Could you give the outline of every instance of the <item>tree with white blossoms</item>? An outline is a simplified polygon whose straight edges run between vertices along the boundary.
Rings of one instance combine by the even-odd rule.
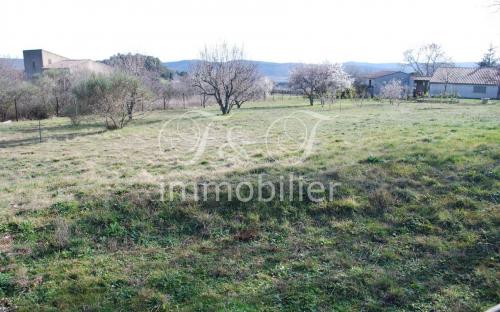
[[[341,65],[337,64],[331,64],[326,62],[322,64],[306,64],[300,65],[294,68],[290,75],[289,81],[290,87],[302,93],[309,99],[310,105],[314,105],[314,99],[318,97],[323,105],[326,98],[329,94],[334,94],[338,91],[351,85],[352,81],[348,74],[343,69]]]
[[[344,71],[342,65],[338,64],[331,64],[330,67],[330,76],[327,85],[327,89],[328,89],[327,93],[331,96],[332,100],[336,98],[337,92],[341,92],[351,87],[354,81],[347,72]],[[324,105],[324,100],[322,100],[322,105]]]
[[[261,96],[260,94],[259,97],[262,97],[263,100],[266,100],[267,96],[270,95],[275,85],[274,81],[273,81],[268,77],[264,76],[260,78],[257,83],[257,87],[260,92]]]
[[[403,96],[404,92],[404,88],[401,83],[401,81],[393,79],[388,83],[383,86],[382,85],[381,91],[380,93],[382,98],[389,100],[389,101],[391,105],[396,101],[398,101],[398,105],[399,105],[399,101],[397,100],[401,100]]]

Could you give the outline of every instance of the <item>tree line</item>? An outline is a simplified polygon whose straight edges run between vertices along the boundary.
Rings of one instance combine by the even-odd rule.
[[[244,52],[240,47],[221,44],[211,48],[207,47],[200,52],[200,60],[194,63],[187,73],[176,73],[165,67],[158,58],[137,54],[117,54],[102,62],[115,69],[109,74],[96,74],[85,72],[73,72],[62,69],[47,70],[30,80],[25,79],[22,72],[13,68],[8,62],[0,61],[0,119],[4,121],[10,119],[43,119],[52,116],[68,116],[74,124],[79,124],[83,119],[95,116],[101,116],[107,129],[121,128],[133,119],[138,110],[142,111],[154,108],[151,103],[157,103],[162,109],[168,109],[172,99],[177,99],[185,107],[188,100],[197,97],[200,106],[205,107],[209,102],[217,105],[223,115],[229,114],[234,107],[239,108],[247,102],[265,98],[274,88],[275,83],[260,73],[255,63],[245,60]],[[317,99],[323,106],[327,100],[333,101],[339,97],[367,97],[367,87],[360,73],[345,70],[341,65],[325,62],[321,64],[303,64],[296,67],[290,72],[288,86],[296,94],[304,95],[312,106]],[[454,64],[439,45],[432,42],[417,49],[407,50],[404,54],[405,63],[416,75],[431,76],[437,68]],[[382,87],[380,96],[392,103],[406,97],[410,92],[398,81],[391,81]],[[477,65],[483,67],[498,66],[495,48],[491,46]]]

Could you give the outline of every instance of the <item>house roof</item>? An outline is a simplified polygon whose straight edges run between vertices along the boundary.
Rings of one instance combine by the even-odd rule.
[[[489,85],[498,85],[500,81],[500,71],[495,68],[474,68],[452,67],[439,67],[435,72],[430,81],[432,83],[468,84]]]
[[[415,81],[430,81],[432,77],[430,76],[414,76],[411,78]]]
[[[369,79],[375,79],[390,75],[397,73],[403,73],[400,71],[379,71],[371,73],[365,75],[364,78]]]

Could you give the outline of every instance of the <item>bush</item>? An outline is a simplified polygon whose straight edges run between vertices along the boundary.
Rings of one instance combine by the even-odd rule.
[[[116,129],[124,127],[132,118],[135,105],[144,94],[143,90],[139,82],[136,78],[122,74],[115,74],[110,76],[98,75],[93,75],[77,84],[73,89],[73,93],[77,99],[77,103],[73,109],[73,115],[72,119],[78,123],[78,115],[95,113],[105,118],[106,127],[109,129]],[[80,109],[80,113],[77,113],[78,109]]]
[[[36,103],[33,103],[29,106],[27,107],[26,114],[26,118],[31,119],[37,120],[46,119],[49,117],[49,110],[47,106],[40,102]]]
[[[368,199],[370,204],[371,212],[378,215],[378,214],[382,214],[388,210],[390,206],[394,203],[394,199],[391,193],[387,190],[383,188],[381,188],[374,191],[369,194]]]
[[[68,117],[73,125],[77,126],[78,125],[84,120],[85,116],[90,115],[91,113],[88,106],[82,105],[82,101],[75,101],[75,102],[65,107],[63,111],[63,115]]]
[[[54,222],[54,229],[55,227],[54,236],[54,245],[59,248],[64,248],[69,245],[70,235],[70,228],[65,219],[61,218],[57,218]]]

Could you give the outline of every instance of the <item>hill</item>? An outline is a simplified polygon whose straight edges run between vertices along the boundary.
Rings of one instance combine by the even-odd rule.
[[[293,68],[302,63],[283,63],[260,61],[249,61],[255,63],[256,63],[262,73],[266,76],[277,82],[286,82],[288,79],[289,73]],[[412,71],[408,68],[404,68],[403,64],[399,63],[377,63],[357,62],[351,61],[343,64],[345,69],[349,72],[354,73],[367,73],[384,70],[401,70],[409,72]],[[196,60],[180,60],[182,61],[165,62],[164,64],[170,69],[181,72],[184,71],[188,71],[190,67]],[[455,64],[461,67],[468,67],[475,66],[475,63],[469,62],[460,62]]]
[[[14,68],[18,70],[24,70],[24,63],[23,59],[5,58],[0,58],[0,62],[5,62],[9,64]]]
[[[277,82],[286,82],[290,72],[293,68],[302,63],[282,63],[250,60],[249,62],[256,63],[262,73],[266,76]],[[357,62],[351,61],[343,64],[345,69],[349,72],[354,73],[366,73],[384,70],[398,70],[409,71],[409,68],[404,69],[401,63],[379,63]],[[170,69],[179,72],[188,71],[190,67],[196,60],[179,60],[181,61],[164,62],[162,63]],[[5,60],[11,63],[16,68],[20,70],[24,69],[23,59],[0,59],[1,60]],[[460,62],[455,65],[462,67],[470,67],[475,66],[475,63],[471,62]]]

